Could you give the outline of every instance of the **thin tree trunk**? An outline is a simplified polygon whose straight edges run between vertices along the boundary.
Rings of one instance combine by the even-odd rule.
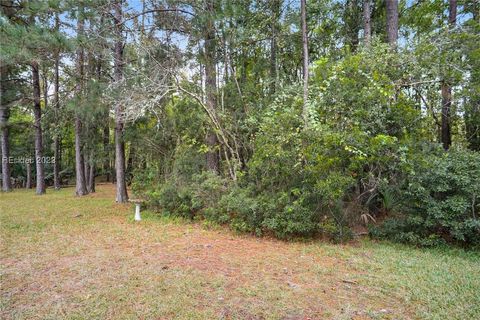
[[[278,83],[278,73],[277,52],[278,48],[277,43],[277,23],[279,18],[280,12],[281,0],[272,0],[271,3],[272,18],[271,27],[270,58],[270,92],[271,94],[275,93]]]
[[[56,190],[60,190],[61,186],[60,173],[61,154],[60,156],[61,145],[61,141],[57,134],[54,138],[53,146],[54,150],[54,161],[53,165],[54,177],[54,189]]]
[[[454,28],[456,24],[457,14],[457,0],[449,0],[449,24],[450,28]]]
[[[59,62],[60,60],[58,48],[55,52],[54,75],[54,107],[55,125],[53,141],[54,155],[53,171],[54,177],[54,189],[59,190],[61,185],[60,178],[60,145],[61,141],[59,135],[59,128],[58,124],[59,120],[58,114],[59,115],[60,102],[59,99]],[[56,13],[55,20],[55,29],[58,33],[60,21],[58,13]]]
[[[47,77],[46,70],[44,70],[43,75],[43,92],[44,108],[47,109],[48,105],[48,81]]]
[[[397,46],[398,34],[398,0],[386,0],[386,14],[387,38],[388,42],[393,49]]]
[[[371,41],[371,32],[372,34],[371,27],[371,8],[370,1],[372,0],[364,0],[363,3],[363,13],[364,33],[364,37],[365,43],[368,47]]]
[[[2,166],[2,191],[7,192],[11,191],[11,176],[9,160],[9,134],[7,125],[8,125],[8,111],[7,107],[2,105],[0,108],[0,136],[1,142]]]
[[[107,122],[103,130],[103,149],[104,155],[103,170],[106,176],[106,181],[109,182],[110,180],[110,154],[109,150],[110,134],[108,122],[108,115],[107,118]]]
[[[135,149],[133,143],[130,143],[130,147],[128,159],[127,164],[127,169],[126,169],[129,173],[130,175],[133,171],[133,165]]]
[[[11,170],[9,160],[10,153],[9,128],[8,129],[9,111],[8,102],[6,98],[7,85],[8,67],[0,60],[0,143],[2,175],[2,191],[8,192],[12,190],[11,179]],[[9,0],[1,2],[4,6],[0,7],[0,10],[10,21],[15,15],[16,10],[13,9],[13,1]]]
[[[116,104],[115,109],[115,157],[116,179],[116,201],[120,203],[128,202],[128,197],[125,179],[125,145],[123,137],[123,130],[124,124],[121,118],[122,114],[122,107],[120,104]],[[114,49],[114,78],[118,85],[120,86],[123,79],[123,44],[122,25],[121,25],[123,17],[121,0],[117,0],[114,4],[114,19],[116,39]]]
[[[30,160],[29,162],[27,158],[26,165],[26,186],[25,184],[26,189],[31,189],[32,187],[31,167],[31,165]]]
[[[346,0],[346,7],[345,11],[344,16],[346,31],[346,37],[347,35],[346,41],[349,45],[351,49],[351,52],[355,52],[358,46],[359,40],[359,32],[361,28],[360,21],[360,13],[358,9],[358,5],[357,0]]]
[[[95,166],[93,163],[90,167],[89,182],[89,192],[91,193],[95,193]]]
[[[441,141],[444,149],[447,150],[450,148],[452,142],[451,131],[451,119],[452,97],[452,88],[448,81],[449,80],[444,79],[441,84],[442,104],[441,131]],[[454,28],[456,23],[457,11],[457,0],[450,0],[449,3],[449,20],[448,20],[450,28]]]
[[[0,64],[0,146],[2,157],[2,191],[7,192],[11,191],[11,175],[9,159],[10,152],[9,143],[9,132],[8,128],[9,110],[8,106],[6,105],[7,101],[5,101],[5,94],[6,90],[5,86],[7,74],[6,66]]]
[[[82,196],[87,194],[85,175],[85,160],[82,151],[83,145],[81,135],[83,126],[81,121],[79,107],[77,106],[75,113],[75,157],[76,179],[76,196]],[[80,44],[77,50],[77,75],[79,78],[77,81],[76,91],[78,100],[82,101],[83,87],[84,65],[84,50]],[[84,28],[83,5],[80,3],[77,21],[77,34],[79,38],[83,36]]]
[[[442,101],[441,127],[441,141],[443,146],[445,150],[448,150],[451,145],[451,132],[450,121],[451,99],[451,87],[443,81],[441,85]]]
[[[34,109],[34,117],[35,139],[35,152],[36,174],[36,194],[40,195],[46,193],[45,179],[44,172],[43,149],[42,133],[41,120],[41,106],[40,101],[41,97],[40,88],[39,71],[39,67],[37,62],[32,62],[31,66],[32,74],[33,91]]]
[[[216,81],[215,58],[216,49],[214,21],[214,0],[207,0],[205,10],[208,16],[205,28],[205,78],[206,104],[212,113],[216,114]],[[209,150],[206,155],[206,161],[207,169],[218,174],[219,170],[219,162],[218,139],[214,131],[210,130],[206,136],[206,143],[209,148]]]
[[[87,194],[85,178],[84,167],[84,160],[82,152],[81,153],[82,147],[81,139],[80,135],[82,130],[81,120],[80,122],[79,116],[76,116],[75,123],[75,157],[76,179],[76,196],[82,196]]]
[[[105,118],[105,124],[103,128],[103,172],[106,177],[106,181],[109,182],[111,174],[110,161],[110,139],[109,116],[109,110],[107,109],[104,116]],[[96,65],[96,77],[99,82],[103,81],[102,80],[102,62],[103,56],[100,52]],[[103,25],[103,18],[102,16],[101,24]],[[142,18],[143,21],[143,15]]]
[[[476,90],[471,90],[469,102],[465,107],[465,114],[466,138],[468,142],[468,146],[470,150],[480,151],[480,91]],[[480,62],[473,54],[469,58],[469,62],[473,67],[471,71],[470,82],[470,86],[473,88],[480,88]],[[480,23],[480,2],[477,1],[470,4],[470,13],[472,11],[473,19],[476,23]]]
[[[89,186],[88,184],[90,180],[90,175],[89,177],[90,171],[90,160],[87,154],[86,155],[86,150],[84,150],[84,169],[86,188],[87,188],[87,192],[89,192]]]
[[[221,24],[222,36],[222,44],[223,64],[223,82],[224,86],[226,86],[228,82],[229,78],[229,71],[228,52],[227,37],[225,29],[226,29],[226,24],[222,20]],[[222,90],[224,90],[223,87]]]
[[[302,114],[305,126],[307,126],[308,122],[308,85],[309,73],[308,66],[309,68],[308,46],[307,23],[306,0],[301,0],[301,21],[302,37],[303,59],[303,109]]]
[[[94,193],[95,191],[95,170],[94,155],[93,150],[90,155],[90,167],[88,185],[88,190],[90,193]]]

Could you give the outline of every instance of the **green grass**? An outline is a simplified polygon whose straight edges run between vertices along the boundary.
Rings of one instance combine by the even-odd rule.
[[[1,273],[0,319],[306,319],[480,319],[480,253],[455,249],[420,249],[383,242],[363,241],[349,245],[336,245],[318,242],[302,243],[289,243],[234,234],[216,226],[159,216],[150,212],[142,212],[142,222],[133,221],[133,206],[115,204],[112,185],[101,185],[96,194],[81,198],[73,197],[73,189],[51,190],[45,196],[36,196],[33,191],[18,191],[0,195]]]

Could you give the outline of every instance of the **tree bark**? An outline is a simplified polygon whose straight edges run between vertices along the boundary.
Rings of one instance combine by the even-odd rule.
[[[457,15],[457,0],[449,0],[449,19],[448,21],[451,28],[455,27],[456,23]]]
[[[116,104],[115,109],[115,158],[116,180],[116,201],[120,203],[128,202],[128,197],[125,178],[125,145],[123,137],[123,130],[124,126],[122,118],[122,107],[120,104]],[[114,77],[116,83],[120,86],[123,79],[123,46],[122,23],[123,16],[121,0],[114,1],[114,19],[116,39],[114,49]]]
[[[83,145],[81,136],[82,132],[82,124],[81,117],[78,105],[75,111],[75,158],[76,180],[76,196],[85,196],[88,192],[86,187],[85,172],[85,160],[82,151]],[[77,81],[76,90],[78,101],[82,101],[83,88],[84,66],[84,51],[81,44],[78,44],[77,53],[77,74],[79,78]],[[84,19],[83,15],[84,9],[82,4],[80,2],[78,10],[79,9],[77,20],[77,35],[79,39],[83,36],[84,30]]]
[[[8,121],[9,117],[9,110],[5,96],[6,92],[7,68],[2,64],[0,67],[0,148],[2,156],[2,191],[7,192],[11,191],[11,175],[9,159],[10,152],[9,139]]]
[[[451,131],[451,118],[452,96],[452,88],[448,81],[449,80],[444,79],[441,84],[442,104],[441,131],[441,141],[444,149],[447,150],[450,148],[452,142]],[[450,28],[454,28],[456,23],[457,13],[457,0],[449,0],[449,15],[448,22]]]
[[[11,179],[11,171],[10,164],[8,159],[10,155],[9,132],[8,123],[10,111],[8,105],[9,102],[6,97],[7,87],[8,68],[1,59],[0,61],[0,143],[2,175],[2,191],[8,192],[12,190]],[[0,6],[0,12],[10,19],[11,19],[15,16],[15,12],[13,9],[13,1],[3,1],[4,6]]]
[[[104,127],[103,132],[103,148],[104,154],[103,169],[104,173],[106,176],[106,181],[109,182],[110,180],[110,153],[109,148],[110,136],[110,132],[108,122],[108,115],[107,117],[107,123]]]
[[[11,176],[9,160],[9,134],[7,124],[8,126],[8,115],[9,111],[6,106],[1,105],[0,108],[0,136],[1,142],[2,166],[2,191],[7,192],[11,191]]]
[[[308,85],[309,73],[308,66],[309,68],[308,46],[307,23],[306,16],[307,18],[306,7],[306,0],[301,0],[301,24],[303,56],[303,107],[302,114],[305,126],[308,124]]]
[[[94,153],[95,152],[91,151],[89,156],[88,174],[87,173],[88,178],[86,178],[87,184],[87,189],[89,193],[94,193],[95,191],[95,170],[94,157]]]
[[[361,28],[360,10],[359,9],[357,0],[346,0],[346,6],[344,14],[344,19],[346,30],[346,43],[348,43],[351,49],[351,52],[355,52],[358,46],[359,40],[359,32]]]
[[[90,180],[90,175],[89,177],[90,171],[90,159],[84,150],[84,168],[85,180],[87,191],[88,193],[89,191],[89,186],[88,184]]]
[[[89,180],[88,185],[88,191],[91,193],[95,193],[95,165],[92,163],[90,166]]]
[[[451,145],[451,133],[450,120],[451,98],[451,88],[444,80],[441,85],[442,103],[441,126],[441,141],[443,146],[445,150],[448,150]]]
[[[271,32],[270,55],[270,82],[271,80],[270,87],[270,93],[273,94],[275,93],[278,83],[278,67],[277,54],[278,48],[277,41],[278,33],[277,29],[278,21],[280,14],[281,0],[272,0],[271,3],[272,22],[271,23]]]
[[[53,141],[54,155],[53,171],[54,179],[54,189],[59,190],[61,186],[60,177],[60,147],[59,126],[59,110],[60,106],[59,95],[59,62],[60,60],[58,48],[55,52],[54,73],[54,102],[53,100],[54,108],[55,124]],[[55,29],[58,33],[60,21],[58,12],[55,17]]]
[[[387,38],[388,42],[393,49],[397,46],[398,34],[398,0],[386,0],[386,16],[387,22],[386,20]]]
[[[369,45],[371,41],[371,32],[372,34],[371,27],[371,8],[370,1],[372,0],[364,0],[363,3],[363,14],[364,34],[364,40],[366,45]]]
[[[76,196],[83,196],[88,193],[85,178],[85,160],[82,151],[83,146],[82,141],[82,121],[80,118],[80,113],[77,106],[75,113],[75,160],[76,192]],[[76,91],[78,100],[82,100],[83,89],[84,57],[84,52],[81,44],[79,44],[77,51],[77,73],[78,77]],[[79,38],[83,36],[84,28],[83,6],[80,4],[78,9],[77,28],[77,33]]]
[[[214,0],[207,0],[205,3],[205,10],[207,17],[205,28],[205,74],[206,82],[205,86],[206,92],[206,105],[215,115],[217,102],[216,95],[216,74],[215,61],[216,45],[215,38],[214,15]],[[206,161],[207,169],[218,174],[219,170],[219,162],[218,139],[214,131],[210,130],[206,136],[206,145],[208,146],[209,150],[206,155]]]
[[[109,110],[107,109],[104,114],[105,120],[105,124],[103,128],[103,168],[103,172],[106,177],[106,181],[109,182],[111,174],[110,161],[110,139],[109,116]],[[96,76],[98,81],[101,82],[102,80],[102,61],[104,55],[100,54],[96,66]],[[103,24],[103,17],[102,19],[102,26]]]
[[[31,169],[31,165],[29,161],[27,161],[26,164],[26,186],[25,184],[26,189],[31,189],[32,185]]]
[[[46,193],[45,179],[44,172],[43,149],[42,131],[41,120],[41,102],[40,104],[41,97],[40,88],[39,71],[39,67],[37,62],[32,62],[31,66],[32,76],[33,89],[34,111],[35,144],[35,152],[36,174],[36,194],[40,195]]]
[[[135,150],[133,143],[130,143],[130,147],[128,159],[127,163],[127,167],[126,169],[129,173],[130,175],[133,171],[133,166]]]

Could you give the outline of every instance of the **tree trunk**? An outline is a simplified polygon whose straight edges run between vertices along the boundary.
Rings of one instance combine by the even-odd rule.
[[[47,111],[48,103],[48,82],[47,77],[46,70],[44,70],[42,75],[43,81],[43,94],[44,106],[43,106]],[[48,132],[48,129],[47,130]]]
[[[59,190],[61,185],[60,178],[60,142],[59,131],[60,129],[58,125],[59,119],[59,93],[59,62],[60,58],[58,48],[55,52],[54,75],[54,106],[55,124],[53,141],[54,155],[53,171],[54,177],[54,189]],[[55,17],[55,30],[58,31],[60,22],[58,12]]]
[[[116,104],[115,109],[115,158],[116,180],[116,202],[123,203],[128,201],[128,197],[125,179],[125,145],[123,137],[123,132],[122,107],[120,104]],[[114,19],[116,39],[114,49],[114,78],[118,86],[120,86],[123,79],[123,44],[122,25],[121,25],[123,17],[121,0],[117,0],[114,4]]]
[[[104,155],[103,170],[106,176],[106,181],[109,182],[110,180],[110,153],[109,149],[110,149],[109,145],[110,139],[110,133],[108,121],[108,113],[107,115],[107,122],[103,130],[103,147]]]
[[[40,195],[46,193],[45,179],[44,172],[43,149],[42,133],[41,120],[41,102],[40,104],[41,96],[40,89],[39,70],[38,63],[33,61],[31,65],[32,75],[33,90],[34,110],[34,117],[35,139],[35,152],[36,174],[36,194]]]
[[[32,185],[31,168],[31,162],[30,164],[29,159],[27,159],[26,164],[26,186],[25,184],[26,189],[31,189]]]
[[[57,136],[55,136],[53,145],[54,151],[54,161],[53,165],[54,181],[54,189],[56,190],[60,190],[61,186],[60,173],[60,164],[61,160],[60,151],[61,150],[60,145],[60,138]]]
[[[7,74],[6,66],[0,65],[0,146],[2,157],[2,191],[7,192],[11,191],[11,176],[9,158],[10,151],[9,144],[9,132],[8,128],[9,110],[5,96],[6,90],[5,86]]]
[[[470,150],[480,151],[480,90],[470,90],[470,95],[469,102],[465,107],[465,114],[466,136],[468,142],[468,146]],[[475,55],[470,55],[469,61],[472,66],[470,81],[470,86],[473,88],[480,88],[480,62],[478,58],[476,59]],[[480,2],[473,2],[470,6],[470,13],[472,11],[473,19],[476,23],[480,23]]]
[[[387,19],[386,23],[387,35],[388,42],[393,49],[397,46],[398,32],[398,0],[386,0],[386,19]]]
[[[9,111],[6,106],[2,104],[0,107],[0,139],[1,139],[0,143],[2,158],[2,191],[7,192],[11,191],[11,176],[9,160],[9,134],[7,124],[8,126],[8,115]]]
[[[452,142],[451,131],[451,118],[452,96],[452,90],[451,86],[445,78],[441,83],[442,105],[441,128],[441,141],[444,149],[447,150],[450,148]],[[454,28],[456,23],[457,9],[457,0],[450,0],[449,3],[449,20],[448,20],[450,28]]]
[[[105,118],[105,124],[103,128],[103,172],[106,177],[106,181],[109,182],[111,174],[110,161],[110,139],[109,116],[109,110],[107,109],[104,116]],[[100,54],[96,66],[96,77],[99,82],[103,81],[102,80],[102,62],[103,56],[104,55]],[[102,18],[102,26],[103,24],[103,16]]]
[[[363,17],[364,31],[364,35],[365,45],[369,45],[371,41],[371,32],[372,34],[371,27],[371,8],[370,1],[372,0],[364,0],[363,3]]]
[[[93,164],[90,165],[89,182],[89,192],[91,193],[95,193],[95,165]]]
[[[84,164],[84,160],[82,152],[82,146],[81,139],[80,135],[82,130],[82,125],[79,117],[77,114],[75,121],[75,157],[76,179],[76,196],[82,196],[87,194],[86,184],[85,179]]]
[[[272,0],[271,3],[272,22],[271,29],[270,55],[270,93],[273,94],[275,93],[278,83],[278,71],[277,52],[278,48],[277,43],[277,27],[278,21],[280,14],[281,0]]]
[[[88,193],[89,191],[89,184],[88,186],[90,179],[90,175],[89,177],[90,171],[90,158],[86,154],[86,150],[84,150],[84,168],[85,180],[87,191]]]
[[[457,0],[449,0],[449,26],[452,28],[454,28],[456,24],[457,14]]]
[[[451,131],[450,120],[451,98],[451,87],[443,81],[441,85],[442,100],[442,104],[441,127],[441,141],[443,146],[445,150],[448,150],[451,145]]]
[[[135,150],[133,143],[130,143],[130,147],[128,159],[127,163],[127,167],[126,169],[129,173],[130,175],[133,171],[133,166]]]
[[[346,6],[344,14],[344,19],[346,30],[346,41],[349,45],[352,52],[355,52],[358,46],[359,40],[359,32],[361,28],[361,24],[360,13],[358,6],[357,0],[346,0]]]
[[[308,83],[309,73],[308,66],[309,68],[308,45],[307,27],[307,23],[306,16],[307,18],[306,8],[306,0],[301,0],[301,23],[302,37],[303,59],[303,107],[302,114],[305,126],[307,126],[308,122]]]
[[[80,117],[80,113],[77,106],[75,113],[75,160],[76,192],[76,196],[83,196],[88,193],[85,178],[85,160],[82,151],[83,146],[82,139],[82,127],[83,129],[82,121]],[[77,73],[78,77],[76,91],[79,100],[82,100],[84,65],[84,52],[82,47],[80,44],[77,50]],[[78,37],[83,36],[84,24],[83,7],[81,4],[78,9],[77,31]]]
[[[81,137],[82,131],[82,127],[81,116],[77,106],[75,113],[75,157],[76,179],[76,196],[85,196],[88,192],[86,187],[85,172],[85,160],[82,153],[83,146]],[[79,78],[77,81],[76,91],[78,100],[82,100],[83,90],[84,62],[84,50],[80,44],[77,50],[77,75]],[[84,30],[84,21],[83,12],[84,12],[82,4],[80,4],[77,20],[77,34],[79,38],[83,36]]]
[[[87,189],[89,193],[94,193],[95,191],[95,170],[94,157],[94,153],[95,152],[91,151],[89,157],[89,159],[88,164],[89,162],[88,168],[88,172],[86,180],[87,182]]]
[[[0,61],[0,144],[2,176],[2,190],[6,192],[11,191],[12,187],[11,182],[11,170],[9,161],[10,151],[9,131],[8,124],[10,110],[8,105],[10,101],[7,98],[7,79],[9,72],[7,65],[3,65],[3,61]],[[2,1],[2,6],[0,6],[0,12],[11,21],[15,18],[16,14],[12,0]]]
[[[214,115],[216,112],[216,78],[215,57],[216,49],[214,20],[214,0],[207,0],[205,3],[205,10],[207,17],[205,29],[205,75],[206,81],[205,85],[206,93],[206,105]],[[214,131],[210,130],[206,136],[206,145],[208,146],[209,150],[206,155],[206,161],[207,169],[218,174],[219,170],[219,162],[218,139]]]

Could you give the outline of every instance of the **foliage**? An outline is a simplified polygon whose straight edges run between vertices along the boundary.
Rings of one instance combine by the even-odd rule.
[[[183,124],[175,130],[186,133],[175,147],[171,174],[166,177],[166,181],[147,193],[153,204],[168,213],[191,218],[195,217],[229,225],[235,231],[270,234],[283,239],[302,237],[323,236],[338,242],[351,239],[358,226],[376,224],[371,233],[377,237],[389,237],[398,241],[429,245],[447,240],[470,243],[475,235],[476,222],[461,215],[466,205],[476,197],[465,190],[475,189],[474,182],[464,180],[463,173],[472,178],[476,175],[459,166],[463,163],[472,163],[475,159],[455,158],[461,151],[452,151],[446,155],[429,141],[429,134],[425,134],[428,124],[422,117],[412,96],[398,89],[397,83],[406,70],[393,70],[388,66],[399,63],[400,59],[413,59],[407,52],[403,56],[393,53],[384,44],[374,44],[370,47],[337,61],[322,59],[316,62],[315,75],[310,92],[310,120],[306,127],[302,120],[300,90],[295,86],[284,88],[260,115],[254,114],[245,121],[258,127],[252,141],[251,156],[239,181],[235,183],[207,171],[200,165],[203,146],[192,142],[200,138],[189,128],[203,120],[186,116],[190,126]],[[452,196],[441,204],[436,203],[438,196],[429,196],[430,192],[442,191],[424,186],[439,180],[447,186],[454,186],[453,179],[466,183],[448,191]],[[426,231],[425,225],[438,223],[451,232],[448,240],[442,233]],[[447,176],[432,172],[434,167],[440,170],[440,163],[458,166]],[[168,114],[179,125],[186,114]],[[139,174],[139,179],[147,185],[155,179],[155,173],[150,180]],[[404,214],[405,219],[393,221],[392,217]],[[455,221],[447,219],[448,214],[456,216]],[[180,102],[174,108],[183,108]]]
[[[405,188],[405,200],[402,204],[404,214],[387,221],[381,229],[375,230],[374,235],[378,237],[387,237],[398,241],[422,245],[433,245],[448,242],[453,242],[464,245],[480,245],[480,222],[478,215],[480,208],[479,199],[480,183],[480,153],[463,150],[452,150],[445,154],[425,156],[424,162],[418,163],[414,171],[409,177],[408,184]]]

